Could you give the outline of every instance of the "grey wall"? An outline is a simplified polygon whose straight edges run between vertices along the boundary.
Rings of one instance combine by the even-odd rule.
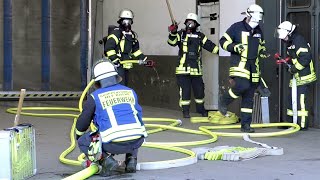
[[[28,90],[40,90],[41,86],[41,0],[12,0],[12,9],[13,15],[12,19],[13,57],[13,87],[15,91],[25,87]],[[61,0],[52,0],[51,15],[52,13],[51,24],[51,78],[51,86],[52,90],[80,90],[80,73],[79,56],[80,52],[79,45],[79,16],[80,8],[78,0],[67,1]],[[0,63],[0,83],[2,89],[3,77],[3,5],[3,1],[1,1],[0,14]]]
[[[52,89],[59,90],[80,90],[80,41],[79,43],[80,35],[80,0],[52,0],[52,42],[51,71],[52,71],[51,75]]]
[[[3,87],[3,82],[2,84],[3,78],[3,60],[4,62],[3,57],[3,1],[0,1],[0,13],[1,11],[0,16],[0,89],[4,88]]]
[[[41,15],[41,0],[32,1],[28,0],[12,0],[12,42],[13,54],[12,58],[13,64],[13,85],[14,89],[26,88],[29,90],[37,90],[37,87],[41,87],[40,80],[41,82]]]
[[[174,109],[179,109],[178,102],[179,104],[178,88],[176,83],[175,72],[175,65],[178,58],[177,56],[149,56],[149,58],[155,60],[157,64],[155,69],[145,67],[141,66],[135,66],[130,73],[130,77],[129,86],[136,90],[141,104],[159,107]]]

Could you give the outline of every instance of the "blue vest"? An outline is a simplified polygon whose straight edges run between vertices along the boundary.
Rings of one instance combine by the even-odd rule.
[[[142,109],[138,102],[137,96],[135,92],[131,89],[122,85],[118,84],[116,85],[98,89],[91,94],[91,95],[95,101],[95,107],[96,105],[95,113],[93,121],[99,130],[102,140],[102,142],[106,143],[112,141],[125,141],[139,138],[142,136],[146,137],[147,135],[142,118]]]

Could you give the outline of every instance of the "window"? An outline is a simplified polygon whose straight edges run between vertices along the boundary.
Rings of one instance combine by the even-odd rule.
[[[311,1],[312,0],[286,0],[287,4],[287,7],[290,8],[297,8],[306,7],[310,7]]]
[[[311,16],[309,12],[296,12],[292,13],[289,13],[287,17],[287,21],[288,20],[297,26],[298,31],[304,36],[309,43],[311,43]]]

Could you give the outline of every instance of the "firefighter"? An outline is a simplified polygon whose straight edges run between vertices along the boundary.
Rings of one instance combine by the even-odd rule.
[[[230,87],[227,92],[221,95],[219,99],[219,107],[218,107],[221,117],[227,116],[227,106],[236,99],[242,96],[240,113],[241,121],[241,132],[253,133],[254,129],[250,127],[252,119],[252,113],[254,93],[258,87],[262,90],[266,91],[267,85],[260,76],[261,74],[259,66],[259,59],[269,57],[270,55],[266,53],[265,42],[263,38],[263,33],[258,23],[262,20],[264,14],[262,8],[258,5],[252,3],[243,14],[247,16],[241,21],[235,23],[229,27],[219,41],[222,48],[231,53],[231,59],[229,73],[229,77]]]
[[[297,90],[297,101],[296,99],[297,107],[297,122],[300,126],[302,130],[308,130],[308,104],[307,93],[309,88],[311,84],[317,80],[314,65],[312,58],[311,49],[309,44],[302,35],[298,33],[295,25],[288,21],[283,21],[277,28],[276,33],[276,37],[282,40],[285,44],[287,49],[287,53],[291,60],[291,65],[288,71],[296,80]],[[293,122],[293,110],[291,102],[292,101],[291,90],[288,100],[289,100],[287,112],[288,120],[289,122]],[[289,88],[292,88],[292,80],[290,80]]]
[[[176,73],[175,71],[180,98],[179,104],[182,109],[184,118],[190,118],[189,109],[191,101],[191,87],[192,87],[194,94],[197,112],[201,114],[203,117],[207,117],[208,114],[204,107],[204,85],[202,77],[202,69],[201,52],[203,48],[212,53],[217,54],[219,48],[201,32],[198,30],[200,25],[198,20],[198,16],[193,13],[189,13],[184,23],[186,27],[178,31],[178,25],[175,23],[169,26],[169,35],[168,44],[172,46],[178,46],[179,48],[178,60],[176,64]]]
[[[120,84],[121,78],[115,68],[111,61],[102,60],[97,62],[93,70],[94,74],[95,86],[98,88],[88,96],[76,124],[76,136],[78,140],[78,144],[81,151],[87,156],[89,164],[93,162],[102,166],[100,174],[102,176],[118,175],[120,169],[118,163],[113,157],[114,154],[126,154],[125,161],[125,172],[132,173],[136,172],[137,159],[138,149],[142,144],[147,136],[146,130],[142,118],[142,109],[138,102],[137,96],[134,90]],[[86,132],[91,122],[91,119],[98,130],[95,132]]]
[[[121,76],[123,80],[121,84],[128,86],[128,77],[129,71],[134,65],[131,63],[120,64],[121,61],[134,59],[146,61],[147,57],[142,53],[139,46],[139,42],[137,38],[137,35],[131,28],[133,21],[134,16],[132,11],[128,9],[125,9],[120,12],[118,21],[119,27],[114,28],[108,36],[105,45],[105,56],[109,59],[117,66],[119,75]]]

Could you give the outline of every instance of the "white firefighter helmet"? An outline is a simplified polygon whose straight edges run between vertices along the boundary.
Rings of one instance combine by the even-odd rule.
[[[119,15],[119,18],[122,19],[133,19],[134,17],[134,16],[132,11],[128,9],[125,9],[121,11]]]
[[[200,24],[198,20],[198,15],[194,13],[189,13],[187,16],[185,23],[188,21],[186,20],[194,20],[199,26]]]
[[[119,76],[116,68],[112,63],[111,61],[105,60],[103,59],[96,62],[93,68],[94,81],[99,82],[100,82],[102,87],[106,87],[107,85],[114,84],[121,82],[122,78]]]
[[[296,26],[292,24],[292,23],[288,21],[286,21],[282,22],[277,28],[276,31],[275,35],[276,34],[275,36],[280,39],[284,39],[289,35],[291,35],[294,30],[295,30]]]
[[[258,5],[257,4],[253,4],[248,7],[246,12],[244,13],[249,17],[250,17],[257,21],[261,21],[263,18],[264,13],[262,8]]]

